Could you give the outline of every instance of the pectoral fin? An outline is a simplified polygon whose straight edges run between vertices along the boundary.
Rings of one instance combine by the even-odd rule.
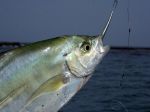
[[[54,77],[49,79],[40,86],[32,95],[29,99],[27,104],[31,104],[29,103],[31,102],[41,95],[45,93],[49,93],[57,90],[63,86],[64,84],[64,79],[62,75],[58,75]]]

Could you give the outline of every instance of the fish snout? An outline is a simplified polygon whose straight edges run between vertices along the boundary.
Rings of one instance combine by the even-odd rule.
[[[103,55],[107,54],[110,49],[110,47],[108,46],[100,46],[100,51],[99,49],[100,54],[105,54]]]

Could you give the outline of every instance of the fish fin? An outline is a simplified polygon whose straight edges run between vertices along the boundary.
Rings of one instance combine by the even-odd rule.
[[[0,42],[0,56],[1,56],[7,53],[8,52],[9,52],[14,49],[25,45],[25,43],[13,42]]]
[[[25,85],[21,86],[17,88],[12,91],[6,96],[4,98],[0,99],[0,110],[2,108],[9,103],[21,93],[24,91],[25,87]]]
[[[27,101],[27,106],[29,104],[34,100],[43,94],[46,93],[52,92],[57,90],[63,86],[65,82],[64,81],[64,77],[61,75],[57,75],[49,79],[36,89],[35,91]]]

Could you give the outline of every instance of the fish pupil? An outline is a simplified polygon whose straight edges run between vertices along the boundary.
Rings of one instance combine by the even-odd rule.
[[[85,48],[87,51],[90,50],[90,46],[88,45],[87,44]]]

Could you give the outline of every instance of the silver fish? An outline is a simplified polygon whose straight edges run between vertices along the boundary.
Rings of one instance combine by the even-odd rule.
[[[109,50],[109,46],[104,46],[102,42],[110,23],[114,11],[112,11],[108,21],[101,35],[97,36],[64,36],[58,37],[51,39],[42,41],[16,48],[12,50],[7,52],[0,56],[0,112],[56,112],[66,104],[81,88],[88,81],[96,67]]]

